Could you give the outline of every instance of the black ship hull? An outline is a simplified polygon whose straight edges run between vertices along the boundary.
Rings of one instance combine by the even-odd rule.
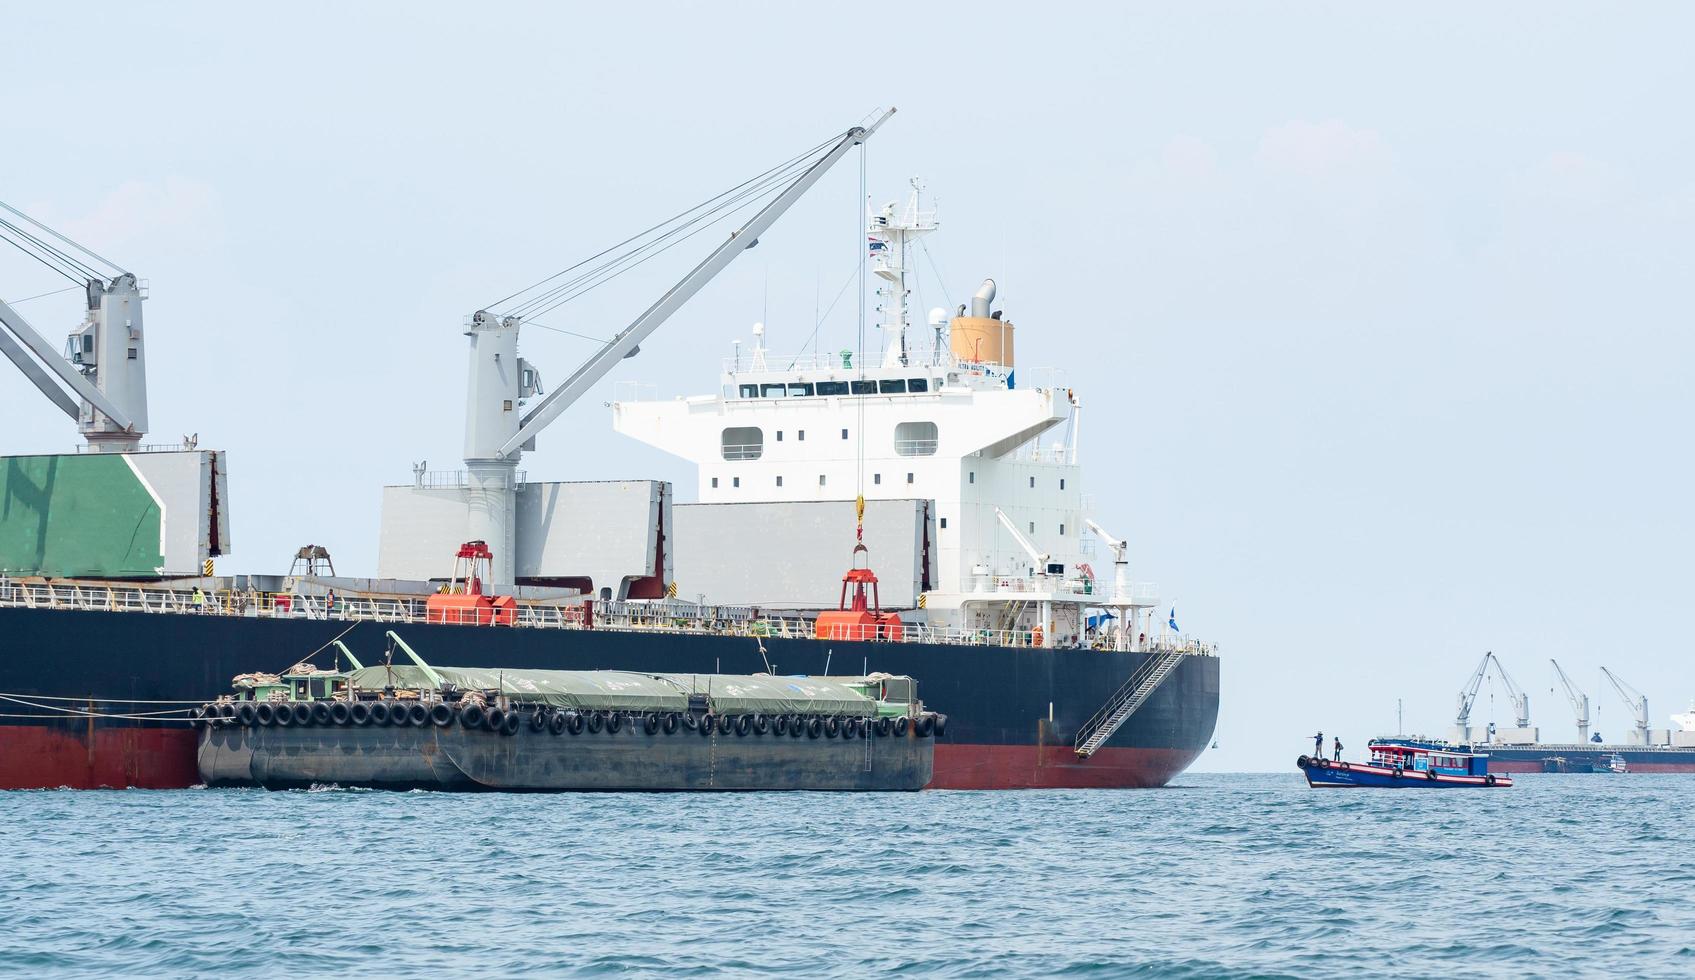
[[[317,662],[329,663],[328,643],[339,636],[367,665],[380,661],[392,627],[427,660],[465,666],[718,673],[851,674],[879,671],[914,676],[927,708],[949,714],[949,727],[935,747],[933,788],[1146,787],[1163,785],[1190,765],[1211,740],[1220,696],[1217,658],[1188,655],[1101,749],[1081,760],[1072,749],[1077,730],[1154,654],[942,644],[861,642],[658,632],[406,624],[186,614],[33,609],[0,607],[0,694],[10,698],[0,716],[0,788],[69,787],[169,787],[197,785],[196,734],[188,725],[150,721],[146,713],[170,707],[149,702],[205,701],[228,691],[232,676],[252,670],[281,671],[318,651]]]

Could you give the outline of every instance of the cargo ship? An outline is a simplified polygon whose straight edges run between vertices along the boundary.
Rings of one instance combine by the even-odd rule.
[[[1631,712],[1633,727],[1624,743],[1608,742],[1601,733],[1590,731],[1590,697],[1577,686],[1555,660],[1550,660],[1552,674],[1569,702],[1578,737],[1573,742],[1544,742],[1539,727],[1531,724],[1530,696],[1507,672],[1497,656],[1487,652],[1459,694],[1457,719],[1445,737],[1383,736],[1381,741],[1424,749],[1442,748],[1487,753],[1492,770],[1505,773],[1586,773],[1615,775],[1653,773],[1695,773],[1695,703],[1687,713],[1670,715],[1670,728],[1652,728],[1648,698],[1604,666],[1600,673]],[[1512,726],[1472,725],[1470,713],[1483,679],[1492,671],[1506,689],[1515,715]]]
[[[87,280],[88,314],[61,355],[10,307],[0,302],[0,347],[41,391],[76,421],[89,444],[78,454],[6,458],[0,479],[0,787],[174,787],[198,783],[191,712],[255,666],[278,672],[336,643],[376,647],[396,627],[435,660],[468,668],[635,671],[654,674],[911,675],[925,704],[951,718],[934,747],[932,788],[1147,787],[1163,785],[1191,764],[1210,743],[1219,705],[1219,660],[1214,646],[1181,632],[1151,586],[1131,581],[1127,546],[1090,516],[1077,455],[1083,401],[1056,379],[1017,376],[1010,320],[995,308],[992,281],[955,309],[931,312],[929,343],[909,342],[908,277],[914,240],[936,227],[915,186],[907,205],[868,209],[865,269],[882,283],[882,350],[778,360],[762,344],[727,365],[719,393],[670,401],[619,399],[611,414],[618,430],[699,462],[699,503],[677,504],[670,484],[641,480],[582,483],[530,481],[517,465],[545,427],[628,356],[845,154],[864,146],[885,113],[599,256],[466,318],[469,359],[464,469],[440,473],[418,463],[410,483],[384,488],[377,577],[338,576],[325,548],[302,546],[287,574],[217,576],[214,561],[232,550],[226,454],[192,445],[146,445],[141,280],[123,269],[91,269],[97,255],[57,271]],[[657,301],[550,392],[517,347],[522,324],[581,290],[753,203],[764,205]],[[11,239],[49,264],[62,263],[75,244],[35,233]]]

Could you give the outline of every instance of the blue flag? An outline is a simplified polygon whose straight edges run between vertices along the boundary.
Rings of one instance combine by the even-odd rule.
[[[1173,606],[1170,611],[1169,624],[1170,629],[1175,632],[1181,632],[1175,619],[1175,609]]]

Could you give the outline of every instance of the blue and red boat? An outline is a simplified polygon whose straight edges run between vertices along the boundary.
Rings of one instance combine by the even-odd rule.
[[[1393,740],[1373,740],[1368,745],[1371,759],[1367,762],[1332,761],[1321,757],[1299,756],[1297,763],[1311,787],[1448,788],[1487,788],[1510,787],[1512,783],[1510,776],[1488,773],[1488,754],[1469,752],[1450,746]]]

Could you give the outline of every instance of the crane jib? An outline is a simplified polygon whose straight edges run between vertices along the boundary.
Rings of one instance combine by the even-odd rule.
[[[682,305],[726,267],[744,247],[742,241],[754,242],[852,147],[864,143],[896,110],[889,108],[870,125],[851,128],[824,155],[672,287],[665,294],[522,418],[518,431],[498,449],[499,458],[509,459],[611,370],[630,351],[674,314]]]

